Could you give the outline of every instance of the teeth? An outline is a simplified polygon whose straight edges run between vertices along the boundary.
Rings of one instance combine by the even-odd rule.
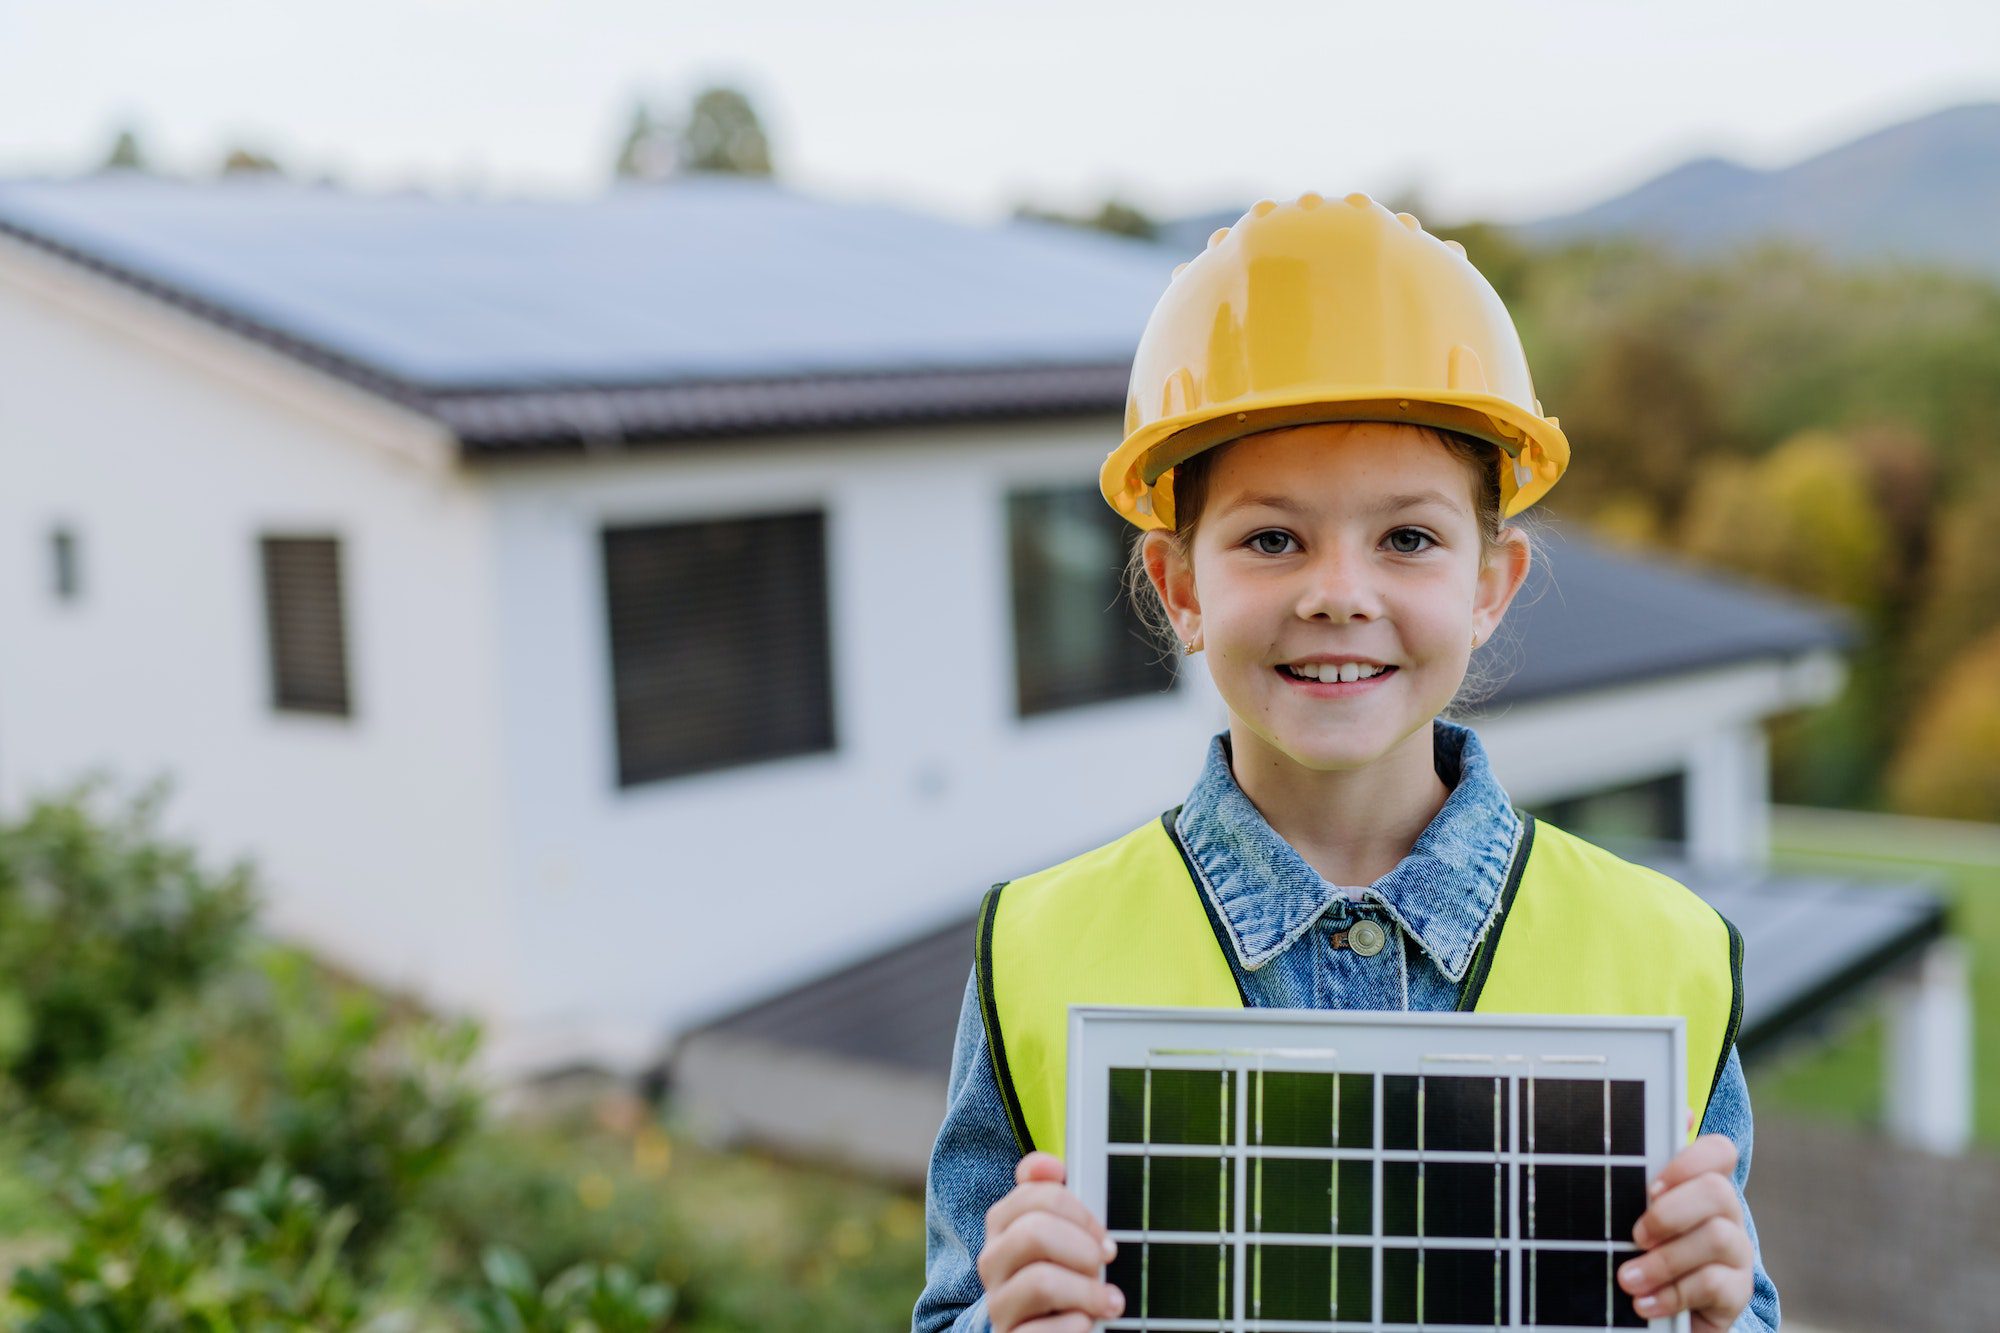
[[[1301,678],[1317,680],[1324,683],[1347,682],[1374,677],[1385,671],[1387,667],[1372,667],[1350,662],[1342,664],[1296,664],[1286,668],[1293,674]]]

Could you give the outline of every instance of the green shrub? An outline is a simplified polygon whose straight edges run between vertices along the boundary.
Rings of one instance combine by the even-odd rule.
[[[204,870],[188,848],[159,836],[155,824],[165,788],[155,785],[117,809],[101,811],[103,783],[85,783],[59,796],[36,800],[21,820],[0,825],[0,1074],[31,1099],[43,1097],[64,1075],[102,1062],[130,1037],[135,1022],[165,1000],[194,990],[231,963],[246,934],[254,903],[249,871],[241,866],[219,874]]]
[[[225,1193],[215,1225],[204,1227],[169,1210],[143,1149],[130,1145],[96,1162],[63,1196],[75,1229],[68,1250],[48,1264],[18,1270],[11,1289],[29,1317],[23,1333],[276,1333],[293,1330],[338,1333],[363,1327],[363,1303],[339,1253],[355,1218],[351,1208],[330,1209],[316,1184],[268,1164],[249,1186]]]
[[[543,1286],[535,1281],[533,1272],[519,1255],[497,1247],[487,1252],[482,1265],[488,1285],[465,1302],[473,1333],[656,1333],[663,1325],[673,1305],[673,1290],[661,1283],[643,1283],[624,1267],[581,1264],[568,1269]]]
[[[100,1119],[148,1146],[171,1203],[190,1216],[207,1217],[228,1188],[271,1161],[315,1181],[333,1203],[354,1210],[351,1248],[364,1255],[378,1243],[482,1119],[482,1100],[465,1069],[478,1041],[473,1025],[395,1016],[385,1001],[357,989],[336,985],[297,951],[267,946],[245,965],[158,1025],[131,1057],[93,1081]]]

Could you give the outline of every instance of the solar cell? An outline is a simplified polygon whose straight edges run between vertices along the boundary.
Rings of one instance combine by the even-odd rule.
[[[1071,1015],[1067,1151],[1071,1186],[1106,1223],[1120,1249],[1104,1276],[1126,1294],[1126,1311],[1106,1329],[1292,1333],[1344,1330],[1648,1327],[1612,1279],[1616,1266],[1637,1252],[1630,1233],[1645,1204],[1644,1184],[1679,1144],[1677,1109],[1685,1103],[1682,1020],[1073,1006]],[[1686,1330],[1684,1315],[1649,1326]]]

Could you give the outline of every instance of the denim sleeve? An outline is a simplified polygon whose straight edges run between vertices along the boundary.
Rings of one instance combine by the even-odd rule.
[[[1753,1125],[1748,1089],[1736,1049],[1732,1046],[1722,1074],[1704,1114],[1700,1132],[1727,1134],[1737,1146],[1739,1158],[1733,1177],[1754,1255],[1753,1290],[1746,1310],[1732,1326],[1731,1333],[1776,1333],[1780,1318],[1779,1295],[1763,1265],[1756,1229],[1744,1194],[1751,1166]]]
[[[1020,1155],[992,1070],[975,980],[969,976],[960,1014],[948,1084],[945,1115],[929,1161],[926,1195],[926,1283],[914,1309],[912,1333],[991,1333],[984,1289],[975,1264],[983,1245],[986,1211],[1014,1187],[1014,1171]]]

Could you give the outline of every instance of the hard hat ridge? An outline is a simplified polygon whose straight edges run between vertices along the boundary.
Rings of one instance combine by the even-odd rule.
[[[1504,515],[1516,514],[1546,493],[1566,466],[1570,449],[1555,417],[1543,417],[1513,322],[1497,294],[1466,258],[1462,244],[1427,234],[1413,214],[1394,213],[1359,191],[1336,202],[1309,192],[1288,203],[1261,199],[1231,226],[1217,229],[1200,255],[1176,267],[1141,336],[1128,385],[1124,440],[1106,458],[1099,482],[1112,508],[1141,528],[1172,528],[1172,467],[1196,453],[1256,431],[1313,422],[1378,419],[1454,430],[1496,444]]]

